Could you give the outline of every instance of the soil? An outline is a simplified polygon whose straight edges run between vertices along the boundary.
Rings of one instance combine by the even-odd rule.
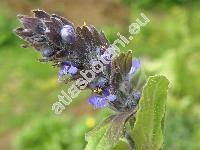
[[[62,15],[66,17],[77,25],[81,25],[85,22],[88,24],[92,24],[96,26],[109,25],[116,25],[124,26],[128,24],[128,11],[127,7],[118,1],[118,2],[114,0],[16,0],[7,0],[6,3],[10,8],[16,12],[16,14],[20,13],[25,14],[30,14],[30,10],[35,9],[42,9],[50,13],[54,13]]]

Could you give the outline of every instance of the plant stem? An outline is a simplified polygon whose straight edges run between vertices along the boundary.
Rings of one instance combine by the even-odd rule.
[[[133,140],[131,136],[126,132],[125,134],[125,138],[126,138],[129,145],[130,150],[135,150],[135,145]]]

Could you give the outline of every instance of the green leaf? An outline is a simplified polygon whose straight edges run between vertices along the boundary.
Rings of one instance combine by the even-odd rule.
[[[122,136],[123,138],[124,132],[124,126],[129,117],[132,115],[132,112],[126,112],[117,115],[113,115],[108,118],[105,120],[99,125],[94,129],[87,134],[86,137],[86,141],[88,141],[88,143],[85,149],[86,150],[109,150],[116,145],[119,141]]]
[[[142,95],[142,97],[139,104],[139,108],[136,115],[136,121],[133,129],[132,134],[135,144],[137,150],[158,150],[163,148],[163,129],[165,113],[167,93],[169,82],[167,78],[163,76],[153,76],[148,78],[148,80],[144,88]]]

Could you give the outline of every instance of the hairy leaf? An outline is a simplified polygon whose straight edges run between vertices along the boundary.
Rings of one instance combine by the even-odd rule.
[[[113,115],[109,117],[105,120],[99,125],[94,129],[87,134],[86,137],[86,141],[88,141],[88,143],[86,147],[86,150],[109,150],[113,147],[118,143],[120,138],[123,137],[124,133],[124,126],[127,120],[132,114],[134,112],[126,112],[117,115]]]
[[[136,147],[137,150],[157,150],[162,149],[163,145],[163,123],[165,114],[166,100],[169,81],[163,76],[153,76],[148,79],[147,83],[144,88],[143,92],[142,97],[139,104],[139,109],[136,115],[136,121],[133,130],[133,136]]]

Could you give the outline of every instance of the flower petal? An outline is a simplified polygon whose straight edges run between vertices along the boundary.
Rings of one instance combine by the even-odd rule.
[[[89,104],[94,106],[96,108],[105,108],[107,106],[107,102],[105,98],[104,97],[96,96],[91,96],[88,100],[88,102]]]
[[[105,78],[102,78],[96,83],[97,87],[104,87],[108,82],[109,81]]]
[[[106,89],[103,89],[103,93],[105,96],[109,96],[110,94],[110,92],[108,88],[104,88]]]
[[[53,51],[51,48],[44,48],[44,49],[40,51],[43,57],[48,57],[52,56],[54,52]]]
[[[64,75],[69,73],[68,72],[70,66],[66,66],[68,65],[64,66],[60,69],[62,70]]]
[[[116,97],[118,96],[111,94],[105,98],[108,99],[110,101],[114,101],[118,98]]]
[[[92,89],[99,88],[103,88],[108,84],[108,80],[105,78],[98,78],[97,80],[90,83],[90,88]]]
[[[68,69],[68,73],[70,73],[72,75],[76,74],[78,70],[77,67],[72,66]]]
[[[136,59],[132,61],[132,66],[130,70],[129,74],[134,74],[136,71],[140,66],[140,60],[138,59]]]

